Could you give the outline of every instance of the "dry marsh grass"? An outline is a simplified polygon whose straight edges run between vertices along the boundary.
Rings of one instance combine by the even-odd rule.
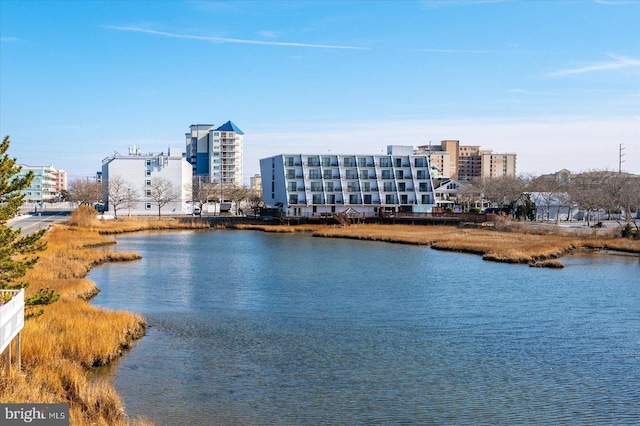
[[[149,425],[147,421],[127,418],[121,401],[110,382],[97,382],[88,378],[89,367],[107,363],[116,357],[136,339],[144,335],[146,326],[142,317],[132,313],[95,307],[87,301],[98,291],[94,284],[85,278],[91,267],[106,262],[139,259],[136,253],[113,253],[101,246],[113,244],[113,240],[99,234],[97,230],[77,227],[58,226],[44,236],[49,247],[40,256],[40,261],[27,274],[26,278],[31,284],[26,290],[27,296],[34,294],[38,289],[49,287],[61,295],[57,302],[43,307],[44,314],[27,320],[21,333],[22,349],[22,372],[13,371],[10,376],[0,375],[0,400],[4,402],[68,402],[70,406],[70,425]],[[4,370],[4,358],[1,358],[0,367]]]
[[[211,228],[207,222],[197,220],[183,221],[177,220],[170,218],[156,219],[126,218],[115,221],[111,220],[97,221],[99,222],[91,227],[103,235],[118,234],[131,232],[148,231],[177,230],[189,229],[194,230],[207,230]]]
[[[366,224],[347,227],[333,227],[316,231],[313,235],[321,237],[337,237],[411,244],[429,245],[435,249],[464,252],[482,255],[485,260],[513,263],[521,263],[539,266],[560,267],[560,261],[545,262],[562,256],[573,251],[588,249],[597,250],[606,249],[640,254],[640,241],[620,238],[611,238],[560,233],[528,233],[523,227],[515,231],[503,231],[488,229],[463,229],[455,227],[439,226],[389,225],[372,225]]]

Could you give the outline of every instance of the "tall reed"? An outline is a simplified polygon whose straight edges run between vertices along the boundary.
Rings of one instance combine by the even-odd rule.
[[[0,401],[5,402],[59,403],[67,401],[70,405],[70,423],[74,425],[145,425],[150,423],[144,420],[127,418],[121,401],[110,382],[98,383],[88,379],[88,372],[91,367],[105,364],[117,357],[137,339],[145,333],[145,321],[141,316],[127,312],[111,310],[92,306],[87,300],[97,293],[95,285],[85,278],[91,267],[105,262],[138,259],[138,254],[113,252],[104,247],[113,244],[113,241],[88,228],[58,226],[45,235],[48,247],[34,268],[25,277],[31,284],[26,290],[27,297],[45,286],[61,294],[57,302],[44,306],[42,315],[26,320],[21,335],[21,346],[22,370],[0,378]],[[4,357],[0,362],[3,369]]]

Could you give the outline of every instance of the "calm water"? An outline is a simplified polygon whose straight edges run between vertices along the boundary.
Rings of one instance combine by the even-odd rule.
[[[143,313],[150,327],[147,335],[111,371],[130,415],[148,417],[160,425],[313,424],[630,424],[640,422],[640,260],[629,256],[580,256],[562,259],[567,268],[557,270],[484,262],[478,256],[441,252],[422,247],[242,231],[216,231],[119,236],[117,249],[141,253],[142,261],[102,266],[89,274],[102,290],[94,304]]]

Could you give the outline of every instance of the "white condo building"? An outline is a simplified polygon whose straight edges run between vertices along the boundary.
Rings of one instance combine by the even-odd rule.
[[[102,178],[108,212],[113,214],[113,206],[109,205],[108,195],[110,182],[117,176],[133,192],[132,200],[125,205],[118,206],[118,214],[148,215],[158,213],[158,206],[151,196],[155,178],[163,178],[172,183],[174,189],[178,192],[178,196],[162,208],[160,212],[168,214],[186,214],[191,213],[191,206],[192,168],[186,159],[181,148],[169,148],[168,153],[160,152],[144,154],[135,146],[129,149],[128,155],[121,155],[115,152],[112,156],[105,158],[102,163]]]
[[[28,205],[33,204],[41,207],[46,203],[52,203],[60,200],[61,190],[67,190],[67,173],[63,170],[57,170],[53,165],[47,166],[36,166],[20,165],[21,170],[17,176],[25,176],[28,172],[33,172],[34,177],[29,187],[21,191],[24,195],[24,203]]]
[[[229,121],[217,128],[209,124],[198,124],[190,126],[190,132],[186,134],[186,147],[187,159],[192,166],[194,176],[207,176],[210,182],[226,186],[243,187],[243,133],[233,122]]]
[[[319,154],[282,154],[260,160],[263,199],[265,204],[271,206],[282,206],[285,215],[295,217],[305,217],[349,212],[368,217],[378,215],[381,211],[431,212],[435,202],[428,155],[415,155],[411,146],[387,146],[387,155],[341,155]]]

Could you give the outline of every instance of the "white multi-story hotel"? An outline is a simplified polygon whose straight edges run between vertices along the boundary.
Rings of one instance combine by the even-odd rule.
[[[341,155],[319,154],[284,154],[266,158],[260,160],[263,200],[267,206],[282,206],[286,216],[299,217],[351,212],[367,217],[378,215],[381,209],[387,211],[430,212],[435,202],[428,155],[414,155],[412,146],[387,146],[387,155]]]
[[[128,155],[121,155],[115,152],[112,156],[105,158],[102,163],[102,179],[108,211],[113,214],[113,207],[109,202],[108,194],[111,182],[117,177],[126,187],[130,189],[133,196],[126,206],[121,205],[118,209],[119,214],[158,214],[158,206],[152,197],[154,185],[154,178],[162,178],[171,183],[172,189],[176,191],[177,197],[162,207],[161,212],[168,214],[176,214],[191,213],[191,205],[187,202],[191,200],[192,177],[192,167],[187,161],[181,148],[169,148],[168,153],[158,152],[142,154],[141,150],[135,147],[129,149]]]
[[[59,201],[59,197],[62,190],[67,190],[67,173],[63,170],[57,170],[53,165],[47,166],[36,166],[20,165],[21,170],[18,176],[25,176],[28,172],[33,172],[34,176],[29,187],[21,191],[25,195],[24,200],[24,204],[35,204],[42,207],[44,203],[50,203]]]
[[[194,176],[207,176],[211,183],[216,183],[226,187],[228,186],[243,187],[243,133],[233,122],[229,121],[217,128],[209,124],[198,124],[190,126],[190,132],[186,134],[186,145],[187,159],[192,166]]]

